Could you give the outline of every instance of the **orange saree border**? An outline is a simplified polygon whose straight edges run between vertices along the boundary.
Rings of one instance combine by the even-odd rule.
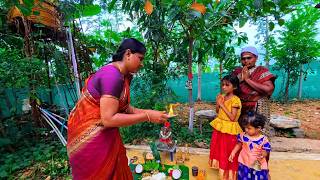
[[[68,137],[67,150],[70,161],[72,160],[74,166],[70,166],[76,171],[73,171],[75,179],[93,179],[99,179],[130,180],[134,178],[128,165],[128,160],[126,156],[126,151],[121,138],[118,128],[116,128],[110,135],[108,130],[102,125],[100,113],[100,103],[92,97],[86,88],[88,80],[86,80],[86,85],[82,91],[82,95],[75,107],[70,114],[68,122]],[[82,168],[91,167],[90,163],[84,163],[82,166],[80,161],[82,154],[90,153],[93,157],[97,153],[87,151],[95,141],[98,138],[105,137],[109,137],[109,135],[113,136],[112,140],[112,144],[109,143],[112,148],[110,148],[107,154],[100,157],[103,163],[97,166],[89,172],[82,172]],[[119,108],[118,112],[124,112],[129,105],[130,99],[130,79],[125,78],[124,88],[119,99]],[[99,142],[105,142],[104,140]]]
[[[87,90],[86,90],[82,95],[76,106],[70,114],[68,122],[68,142],[67,147],[69,156],[81,148],[81,146],[85,144],[85,142],[95,136],[99,132],[103,129],[100,116],[100,110],[99,103],[91,96]]]

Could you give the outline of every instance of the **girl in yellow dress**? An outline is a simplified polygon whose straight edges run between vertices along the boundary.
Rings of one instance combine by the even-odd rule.
[[[235,161],[232,162],[228,161],[229,156],[231,152],[237,143],[237,135],[242,132],[242,130],[238,123],[238,119],[240,115],[241,111],[241,101],[236,95],[239,90],[239,79],[235,76],[227,75],[221,81],[222,85],[222,89],[225,95],[219,94],[217,97],[216,110],[218,114],[217,116],[210,124],[214,129],[212,135],[210,146],[210,150],[209,163],[210,167],[214,168],[219,169],[219,175],[220,179],[236,179],[236,176],[238,168],[238,162],[236,161],[238,154],[234,155],[236,156]]]

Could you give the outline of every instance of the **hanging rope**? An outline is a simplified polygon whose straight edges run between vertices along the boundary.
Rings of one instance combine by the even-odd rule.
[[[65,124],[66,120],[60,116],[57,115],[49,111],[44,109],[39,106],[36,107],[40,110],[41,116],[50,126],[56,134],[63,145],[66,146],[67,142],[65,138],[62,133],[64,127],[66,130],[68,129],[66,125]],[[59,131],[59,130],[53,121],[61,125],[61,131]],[[63,120],[63,123],[57,119],[57,118],[61,118],[59,119]]]
[[[67,130],[68,129],[66,125],[65,127],[65,119],[55,114],[44,109],[40,107],[39,108],[41,112],[49,117],[62,126]],[[63,122],[61,122],[56,118],[57,116],[63,120]]]

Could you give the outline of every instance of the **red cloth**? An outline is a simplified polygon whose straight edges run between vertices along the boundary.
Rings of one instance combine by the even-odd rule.
[[[232,162],[231,163],[228,159],[233,149],[237,143],[237,137],[236,135],[232,135],[225,133],[221,133],[220,131],[214,130],[212,134],[211,142],[210,147],[210,157],[209,155],[210,160],[217,160],[219,163],[219,169],[237,171],[238,169],[238,157],[239,153],[236,154]]]
[[[160,142],[164,143],[168,143],[167,144],[171,142],[172,140],[170,138],[166,139],[160,138]]]
[[[252,73],[250,75],[250,79],[254,81],[259,83],[263,83],[270,80],[271,82],[272,80],[273,84],[276,78],[268,69],[262,66],[256,66],[258,67],[254,67],[254,69]],[[263,97],[268,95],[264,94],[261,94],[253,89],[253,88],[244,81],[243,80],[240,84],[240,91],[241,91],[239,96],[242,102],[243,101],[253,101],[251,100],[258,96],[259,96]],[[242,67],[238,67],[233,71],[232,75],[238,76],[239,80],[241,77]]]

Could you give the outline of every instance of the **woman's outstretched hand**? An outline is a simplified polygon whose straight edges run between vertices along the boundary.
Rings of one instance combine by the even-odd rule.
[[[150,110],[146,110],[146,115],[147,113],[150,122],[159,124],[162,123],[163,123],[168,120],[169,116],[165,111]]]

